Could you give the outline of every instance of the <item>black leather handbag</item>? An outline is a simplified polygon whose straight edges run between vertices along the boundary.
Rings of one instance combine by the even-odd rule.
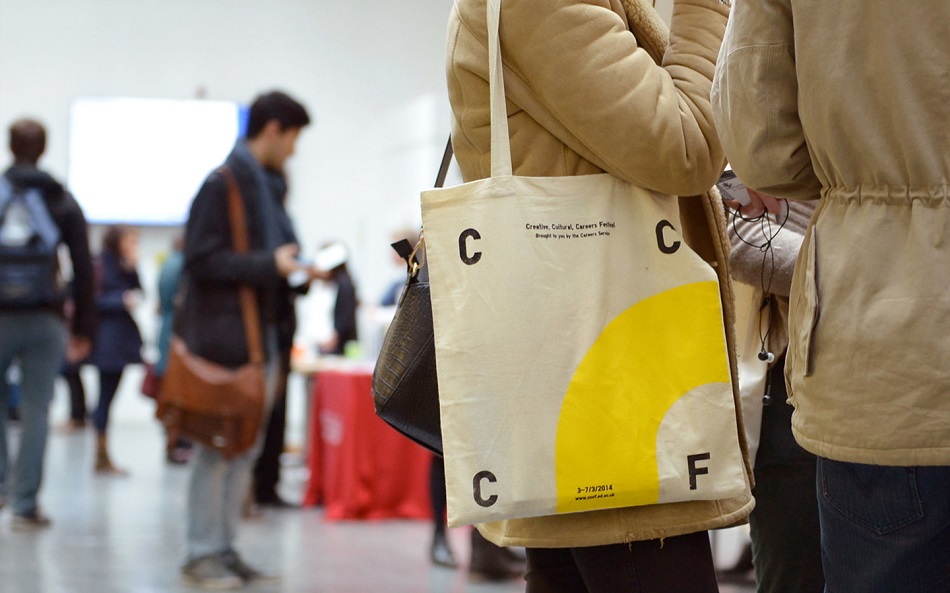
[[[393,244],[393,248],[407,263],[407,280],[398,303],[394,318],[385,336],[373,373],[372,389],[376,414],[399,432],[438,455],[442,456],[442,442],[431,299],[424,255],[424,237],[414,246],[407,239]],[[442,187],[452,156],[451,138],[446,146],[435,187]]]

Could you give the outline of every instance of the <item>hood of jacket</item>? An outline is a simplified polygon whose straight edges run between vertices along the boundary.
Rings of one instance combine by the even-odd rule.
[[[5,172],[5,176],[15,188],[20,189],[34,188],[39,189],[47,200],[59,197],[64,194],[65,190],[64,186],[47,173],[35,167],[17,164],[12,166]]]

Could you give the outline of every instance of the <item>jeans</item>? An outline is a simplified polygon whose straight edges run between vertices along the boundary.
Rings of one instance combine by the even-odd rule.
[[[529,547],[526,551],[527,557],[526,593],[719,593],[708,534],[704,531],[665,539],[589,547],[542,549]]]
[[[268,350],[270,355],[265,370],[265,411],[256,442],[251,449],[232,459],[227,459],[216,450],[197,444],[188,492],[187,531],[187,556],[189,561],[212,555],[233,555],[237,529],[241,519],[243,503],[250,493],[253,468],[263,445],[264,435],[280,378],[280,367],[276,349],[276,335],[269,331]]]
[[[21,515],[29,514],[37,510],[37,496],[41,485],[48,428],[48,409],[54,393],[54,381],[64,356],[67,336],[65,321],[52,311],[0,312],[0,376],[4,376],[14,359],[19,360],[21,372],[21,434],[18,452],[13,467],[13,479],[12,505],[14,512]],[[6,495],[8,490],[8,460],[5,413],[0,420],[0,495]],[[7,410],[6,390],[0,390],[0,410]]]
[[[895,467],[858,464],[819,458],[817,475],[822,539],[821,543],[827,593],[945,593],[950,590],[950,466]]]
[[[756,503],[749,518],[757,586],[756,593],[822,593],[825,584],[822,569],[817,493],[815,481],[817,460],[815,456],[801,448],[795,441],[791,431],[792,406],[788,404],[784,376],[784,355],[769,372],[770,402],[763,407],[761,438],[754,469],[756,486],[752,490]]]

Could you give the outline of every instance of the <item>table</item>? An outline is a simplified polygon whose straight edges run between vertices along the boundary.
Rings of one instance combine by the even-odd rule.
[[[327,520],[407,518],[412,519],[432,518],[428,476],[433,454],[400,434],[375,415],[371,391],[372,371],[366,368],[320,370],[312,375],[308,424],[307,462],[310,474],[304,498],[304,505],[323,504]]]

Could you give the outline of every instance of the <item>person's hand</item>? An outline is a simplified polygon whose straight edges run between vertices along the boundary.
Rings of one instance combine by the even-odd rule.
[[[310,285],[313,281],[318,279],[326,281],[330,280],[332,276],[329,272],[323,271],[312,265],[307,265],[303,264],[298,261],[299,267],[291,272],[287,277],[289,285],[293,288],[297,288],[306,285]]]
[[[274,254],[274,259],[278,272],[282,277],[286,277],[296,270],[306,268],[297,261],[296,257],[299,252],[299,246],[291,243],[283,245],[275,249]]]
[[[779,216],[783,213],[782,199],[748,188],[747,190],[751,200],[748,204],[743,206],[738,202],[734,200],[729,200],[726,202],[729,207],[738,210],[741,215],[748,218],[756,218],[763,215],[766,211]]]
[[[332,335],[325,341],[319,344],[318,347],[319,351],[324,354],[336,351],[338,347],[339,343],[339,336],[337,332],[333,331]]]
[[[92,349],[92,343],[90,339],[85,337],[71,335],[68,340],[66,351],[66,359],[69,364],[74,364],[88,357]]]
[[[143,296],[139,290],[132,290],[124,291],[122,296],[123,304],[127,311],[132,312],[137,306],[141,304],[143,300]]]
[[[332,276],[330,272],[328,271],[321,270],[314,266],[311,266],[308,270],[309,275],[311,281],[317,279],[325,281],[331,280]]]

